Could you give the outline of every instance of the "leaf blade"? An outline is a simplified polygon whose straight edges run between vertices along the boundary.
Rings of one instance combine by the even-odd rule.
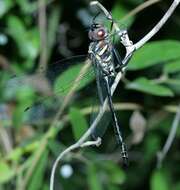
[[[142,77],[140,78],[139,78],[130,83],[126,86],[127,89],[131,89],[146,93],[157,96],[168,96],[172,97],[173,95],[173,91],[172,91],[167,87],[157,84],[154,82],[143,77]]]
[[[156,170],[151,177],[151,190],[167,190],[169,189],[166,177],[163,173],[164,172],[160,171]]]
[[[139,70],[147,68],[158,64],[163,63],[166,61],[172,60],[178,58],[180,58],[179,51],[180,47],[180,43],[178,41],[172,40],[163,40],[165,41],[161,41],[151,42],[147,44],[139,50],[134,55],[131,60],[128,66],[128,70]]]
[[[84,133],[88,128],[88,125],[85,118],[82,114],[78,108],[73,107],[73,108],[70,109],[69,115],[70,121],[72,125],[72,128],[75,140],[79,140],[79,139]]]

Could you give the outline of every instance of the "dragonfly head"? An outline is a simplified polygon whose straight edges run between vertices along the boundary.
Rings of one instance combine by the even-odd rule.
[[[106,28],[102,25],[101,24],[93,23],[90,28],[89,33],[88,35],[90,40],[95,41],[99,41],[103,40],[108,36],[108,32]]]

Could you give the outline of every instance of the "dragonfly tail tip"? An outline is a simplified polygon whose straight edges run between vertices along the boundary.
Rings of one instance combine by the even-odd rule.
[[[127,157],[123,157],[123,166],[122,164],[123,169],[127,169],[129,165],[129,162]]]

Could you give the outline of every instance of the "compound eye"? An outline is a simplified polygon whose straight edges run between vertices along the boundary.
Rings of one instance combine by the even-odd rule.
[[[101,38],[105,36],[105,31],[102,29],[100,29],[100,31],[99,29],[97,33],[98,37],[100,37]]]

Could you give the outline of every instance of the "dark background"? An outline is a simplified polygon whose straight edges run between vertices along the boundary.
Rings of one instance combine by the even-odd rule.
[[[60,117],[56,117],[61,109],[69,91],[84,62],[79,57],[58,62],[57,61],[74,56],[87,54],[89,44],[88,29],[98,11],[94,6],[90,8],[88,0],[60,0],[39,1],[27,0],[1,0],[0,5],[0,143],[0,189],[5,190],[13,189],[22,190],[45,190],[49,189],[50,174],[53,164],[59,153],[79,139],[89,126],[96,114],[91,114],[98,104],[95,79],[92,73],[86,74],[82,79],[79,86],[62,111]],[[179,143],[180,133],[178,129],[172,145],[163,162],[161,167],[158,167],[157,153],[162,150],[167,138],[175,116],[178,110],[180,89],[180,22],[179,7],[160,31],[146,45],[136,52],[128,66],[126,74],[118,86],[113,98],[115,107],[128,148],[129,156],[129,165],[128,169],[123,169],[119,146],[117,145],[111,123],[103,137],[101,146],[81,149],[67,155],[60,163],[56,173],[55,182],[55,189],[83,189],[100,190],[105,189],[112,190],[127,189],[176,190],[180,189],[179,177],[180,173],[179,164],[180,160],[179,149]],[[127,16],[130,12],[147,1],[139,0],[105,0],[101,2],[112,14],[122,29],[127,29],[131,40],[135,43],[151,30],[164,14],[173,1],[158,1],[131,16]],[[118,39],[116,36],[115,45],[121,56],[124,56],[124,48],[118,43]],[[103,24],[107,21],[102,13],[97,20]],[[101,126],[108,122],[108,118]]]

